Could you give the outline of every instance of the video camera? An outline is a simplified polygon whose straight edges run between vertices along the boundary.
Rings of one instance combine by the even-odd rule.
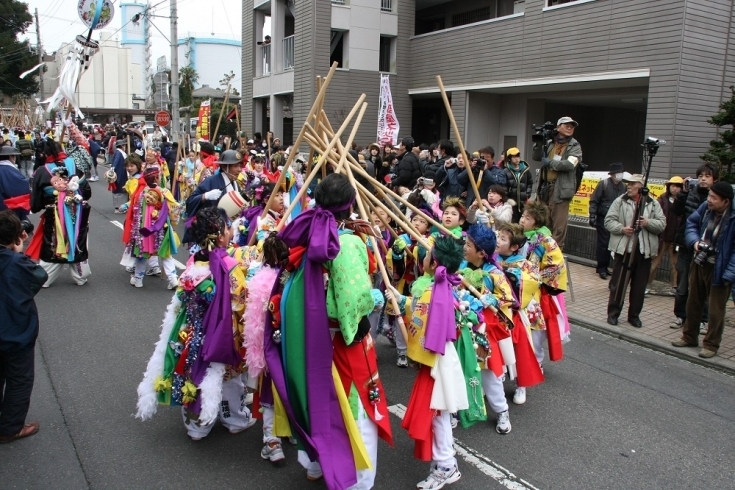
[[[557,132],[556,127],[551,121],[547,121],[541,125],[532,124],[531,127],[534,132],[531,137],[533,143],[542,143],[548,140],[553,138]]]
[[[473,158],[472,162],[472,166],[475,168],[484,168],[488,164],[487,163],[486,159],[481,156],[478,156]]]

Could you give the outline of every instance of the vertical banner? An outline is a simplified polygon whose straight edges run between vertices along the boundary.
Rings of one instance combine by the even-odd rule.
[[[207,100],[202,102],[200,107],[196,129],[196,136],[197,140],[202,139],[208,141],[210,140],[210,121],[211,101]]]
[[[377,141],[379,145],[389,144],[396,145],[398,141],[399,127],[399,123],[395,114],[390,87],[389,75],[382,74],[381,79],[379,102],[379,109],[377,133]]]

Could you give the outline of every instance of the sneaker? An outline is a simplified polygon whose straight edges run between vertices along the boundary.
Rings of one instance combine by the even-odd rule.
[[[677,339],[679,340],[672,341],[671,345],[675,347],[698,347],[698,342],[690,343],[683,339]]]
[[[167,289],[172,290],[177,288],[178,286],[178,279],[176,276],[172,276],[172,277],[168,279]]]
[[[292,436],[288,438],[289,443],[294,446],[298,445],[296,444],[298,443],[296,438]]]
[[[135,272],[135,268],[132,266],[127,266],[129,267],[125,267],[126,272],[133,274]]]
[[[702,322],[700,323],[700,327],[699,334],[702,335],[706,335],[706,334],[708,330],[708,323],[706,322]]]
[[[508,434],[511,430],[511,424],[509,420],[509,411],[507,410],[498,414],[498,418],[496,426],[496,431],[500,434]]]
[[[699,353],[698,356],[701,358],[710,358],[714,357],[717,353],[717,352],[706,348],[702,348]]]
[[[404,368],[408,367],[408,360],[406,355],[404,354],[400,354],[402,355],[398,355],[397,359],[396,364],[399,367]]]
[[[130,283],[132,285],[137,288],[142,288],[143,286],[143,278],[141,277],[131,276]]]
[[[683,321],[683,319],[678,317],[677,317],[675,321],[670,325],[670,328],[674,329],[678,329],[682,327]]]
[[[526,401],[526,388],[524,387],[518,387],[515,391],[513,399],[513,403],[519,405],[523,405]]]
[[[454,429],[457,427],[458,423],[458,419],[456,415],[457,414],[450,414],[450,421],[452,429]]]
[[[91,182],[95,182],[99,180],[98,176],[93,176],[89,178],[90,183]]]
[[[274,463],[286,459],[284,454],[280,443],[275,441],[266,444],[261,451],[261,459],[269,460]]]
[[[247,393],[244,398],[242,402],[246,405],[252,405],[253,401],[254,401],[254,397],[253,393]]]
[[[647,287],[644,292],[644,295],[648,295],[650,291],[649,287],[648,289]]]
[[[156,266],[157,267],[152,267],[146,271],[146,276],[158,276],[161,274],[161,270],[160,267]]]
[[[438,467],[433,469],[427,478],[416,485],[419,490],[437,490],[442,488],[457,481],[462,477],[456,465],[450,468],[442,468]]]
[[[257,423],[257,419],[256,419],[252,417],[250,418],[249,418],[247,423],[244,427],[240,427],[231,429],[228,429],[231,434],[238,434],[248,429]]]
[[[312,482],[317,481],[323,478],[323,473],[320,465],[316,464],[310,463],[307,469],[307,480]]]

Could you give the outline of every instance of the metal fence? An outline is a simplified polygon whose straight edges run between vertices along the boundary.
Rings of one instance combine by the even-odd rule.
[[[292,70],[294,67],[294,36],[292,35],[283,39],[283,70]]]
[[[266,44],[261,46],[260,47],[261,51],[262,65],[262,71],[261,75],[269,75],[271,72],[271,44]]]
[[[392,0],[381,0],[381,11],[388,12],[392,12]]]

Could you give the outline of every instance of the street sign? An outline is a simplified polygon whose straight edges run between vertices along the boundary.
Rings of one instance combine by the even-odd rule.
[[[169,113],[165,111],[160,111],[156,113],[155,117],[155,121],[157,125],[162,126],[167,126],[169,125],[171,121],[171,117]]]

